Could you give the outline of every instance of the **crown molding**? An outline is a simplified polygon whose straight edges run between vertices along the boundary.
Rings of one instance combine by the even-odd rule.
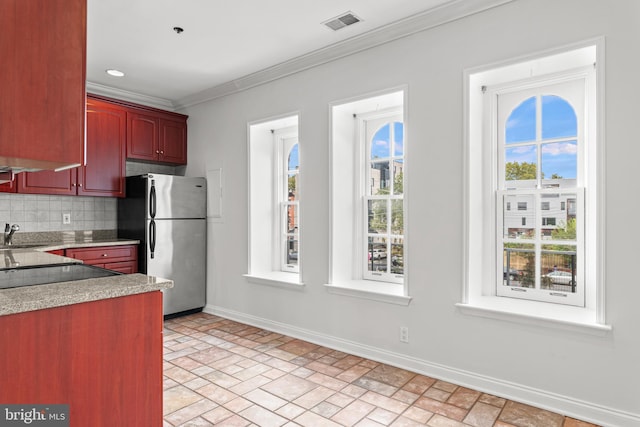
[[[170,111],[176,111],[174,103],[170,100],[146,95],[112,87],[103,85],[97,83],[86,81],[86,89],[87,93],[90,93],[118,99],[144,105]]]
[[[174,108],[181,109],[191,107],[218,98],[249,89],[332,61],[423,31],[511,2],[515,0],[455,0],[446,4],[432,8],[423,12],[337,43],[254,73],[182,98],[173,103]]]

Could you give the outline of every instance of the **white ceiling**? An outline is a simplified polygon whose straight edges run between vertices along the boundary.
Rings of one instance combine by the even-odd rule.
[[[381,27],[399,23],[416,14],[422,15],[441,10],[443,5],[483,3],[477,0],[190,0],[88,0],[87,45],[87,82],[100,87],[113,88],[179,104],[180,100],[287,62],[293,59],[362,37],[366,33],[379,32]],[[334,32],[321,24],[349,10],[363,21]],[[125,77],[115,78],[106,74],[105,69],[116,68],[126,73]],[[177,25],[185,31],[179,35],[172,29]],[[505,3],[504,0],[485,0],[484,3]]]

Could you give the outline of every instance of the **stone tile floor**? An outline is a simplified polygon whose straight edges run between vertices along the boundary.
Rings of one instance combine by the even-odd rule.
[[[164,344],[164,426],[304,426],[313,427],[336,426],[377,426],[486,427],[594,427],[594,425],[418,374],[212,315],[200,313],[165,321]]]

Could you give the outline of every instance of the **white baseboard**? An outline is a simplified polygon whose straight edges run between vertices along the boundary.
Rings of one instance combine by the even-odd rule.
[[[607,427],[640,427],[640,413],[630,413],[538,389],[466,371],[393,352],[309,330],[212,305],[208,305],[202,310],[204,312],[307,341],[330,348],[383,363],[469,388],[558,413],[584,421],[595,423]]]

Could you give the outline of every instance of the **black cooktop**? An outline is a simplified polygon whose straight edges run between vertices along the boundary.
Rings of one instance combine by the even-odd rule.
[[[93,266],[81,264],[55,264],[26,267],[22,267],[0,270],[0,289],[4,289],[54,283],[81,280],[92,278],[96,278],[107,277],[122,274],[117,272]]]

